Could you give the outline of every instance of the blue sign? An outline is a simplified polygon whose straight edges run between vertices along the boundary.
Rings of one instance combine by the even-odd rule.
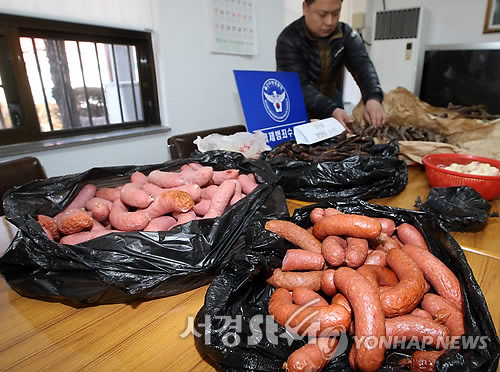
[[[309,123],[298,75],[294,72],[241,71],[236,69],[234,73],[247,126],[249,132],[261,131],[266,134],[268,144],[272,147],[280,143],[294,138],[293,126]]]

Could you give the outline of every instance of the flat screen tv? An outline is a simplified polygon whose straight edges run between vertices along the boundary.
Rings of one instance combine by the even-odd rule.
[[[437,107],[447,107],[449,103],[464,106],[485,105],[489,114],[500,114],[500,42],[474,44],[438,46],[428,46],[425,51],[420,90],[419,96],[421,100]]]

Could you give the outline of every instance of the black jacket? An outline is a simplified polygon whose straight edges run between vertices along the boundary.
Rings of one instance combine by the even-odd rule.
[[[349,70],[359,86],[364,102],[370,99],[375,99],[382,103],[383,93],[373,64],[369,57],[362,40],[347,24],[340,22],[337,28],[330,37],[323,39],[315,38],[306,28],[303,16],[285,28],[278,37],[276,48],[277,71],[290,71],[298,73],[309,117],[321,119],[331,117],[333,110],[339,106],[333,99],[335,95],[335,79],[342,71],[343,65]]]

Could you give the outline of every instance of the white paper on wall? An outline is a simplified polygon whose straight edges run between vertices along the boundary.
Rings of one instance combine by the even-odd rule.
[[[209,24],[210,30],[209,35],[211,43],[211,51],[215,53],[223,53],[247,55],[257,55],[256,17],[255,0],[210,0],[209,11],[210,15],[209,20]]]

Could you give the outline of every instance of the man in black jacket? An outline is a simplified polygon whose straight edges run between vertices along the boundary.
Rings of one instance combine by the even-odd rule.
[[[303,5],[303,16],[286,27],[278,37],[276,48],[277,71],[290,71],[298,73],[309,118],[323,119],[332,116],[345,126],[353,121],[344,110],[341,100],[339,101],[335,82],[344,65],[349,70],[360,88],[365,105],[364,116],[366,121],[377,127],[383,126],[389,119],[382,106],[383,92],[373,64],[359,35],[353,31],[351,27],[343,22],[339,22],[342,0],[304,0]]]

